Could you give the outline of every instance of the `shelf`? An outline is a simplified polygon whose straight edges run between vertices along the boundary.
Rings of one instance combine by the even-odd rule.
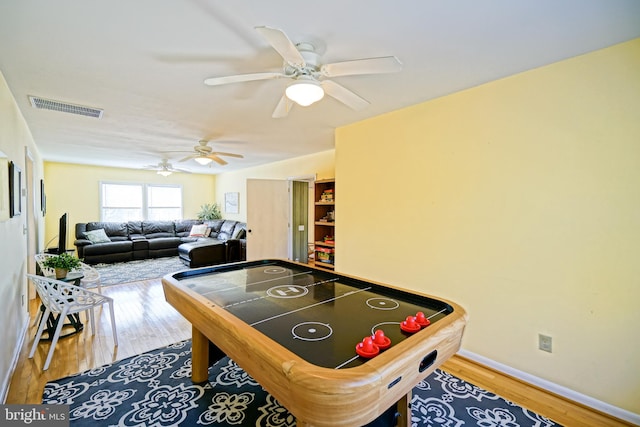
[[[317,261],[314,261],[314,266],[321,268],[327,269],[334,270],[334,265],[330,263],[325,263]]]
[[[313,208],[314,212],[314,241],[315,251],[314,266],[318,268],[329,270],[334,270],[335,256],[335,221],[323,221],[323,219],[335,219],[335,203],[336,199],[335,190],[335,179],[316,180],[314,187],[315,199]],[[327,236],[332,239],[330,243],[325,243],[324,238]]]

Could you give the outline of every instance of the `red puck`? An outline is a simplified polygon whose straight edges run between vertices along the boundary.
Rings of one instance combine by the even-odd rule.
[[[415,317],[413,316],[408,316],[405,321],[401,321],[400,326],[401,330],[405,332],[412,333],[418,332],[421,328],[421,327],[416,321]]]
[[[383,331],[381,330],[376,330],[372,338],[373,339],[373,343],[378,346],[380,350],[385,350],[391,346],[391,340],[387,337],[385,335]]]
[[[358,355],[366,358],[370,358],[374,357],[378,354],[380,350],[378,346],[373,343],[372,337],[365,337],[362,342],[358,343],[355,348]]]
[[[416,323],[418,323],[421,327],[425,327],[429,325],[430,324],[430,320],[426,318],[423,312],[418,312],[415,317],[416,319]]]

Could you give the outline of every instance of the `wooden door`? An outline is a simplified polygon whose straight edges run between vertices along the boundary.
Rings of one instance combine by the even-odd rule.
[[[285,180],[271,180],[247,179],[247,260],[274,258],[287,259],[289,252],[289,216],[290,208],[289,183]]]

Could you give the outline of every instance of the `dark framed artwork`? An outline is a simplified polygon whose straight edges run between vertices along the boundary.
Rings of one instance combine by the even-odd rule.
[[[0,221],[7,221],[10,217],[9,196],[10,192],[9,181],[9,162],[2,152],[0,152]]]
[[[44,180],[40,179],[40,185],[41,205],[41,211],[43,215],[43,217],[46,213],[46,198],[44,186]]]
[[[9,185],[10,217],[20,216],[22,207],[21,204],[21,169],[14,162],[10,162],[9,167]]]

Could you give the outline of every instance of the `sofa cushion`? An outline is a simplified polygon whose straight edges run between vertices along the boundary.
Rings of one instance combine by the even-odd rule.
[[[119,242],[101,243],[86,246],[84,252],[85,256],[107,255],[117,253],[126,253],[132,251],[133,243],[130,241],[117,241]]]
[[[201,220],[186,219],[188,220],[175,220],[175,232],[176,236],[181,237],[185,237],[189,236],[191,229],[193,225],[202,224]]]
[[[233,230],[233,232],[231,238],[234,239],[242,239],[246,238],[246,224],[241,222],[237,222]]]
[[[142,233],[147,239],[151,239],[171,237],[175,237],[175,230],[173,221],[142,221]]]
[[[128,222],[127,223],[127,228],[129,236],[134,235],[141,235],[142,233],[142,221],[130,221]]]
[[[183,237],[180,237],[181,242],[184,243],[195,242],[200,240],[201,239],[206,239],[203,237],[192,237],[187,236]]]
[[[234,228],[237,222],[232,220],[225,220],[222,225],[218,234],[216,238],[220,240],[227,240],[231,238],[232,238]]]
[[[209,228],[211,228],[211,237],[215,237],[219,233],[223,223],[226,221],[222,219],[218,219],[214,220],[207,220],[203,222],[208,225]]]
[[[121,241],[128,240],[128,234],[127,223],[123,222],[89,222],[86,226],[86,231],[90,231],[100,229],[104,229],[105,233],[109,237],[111,241]]]
[[[111,242],[104,229],[97,229],[95,230],[87,231],[83,233],[86,238],[90,241],[95,244],[98,243],[102,243]]]
[[[181,239],[178,237],[158,237],[160,238],[148,239],[148,247],[150,251],[154,251],[165,249],[175,249],[176,255],[178,246],[182,243]]]

